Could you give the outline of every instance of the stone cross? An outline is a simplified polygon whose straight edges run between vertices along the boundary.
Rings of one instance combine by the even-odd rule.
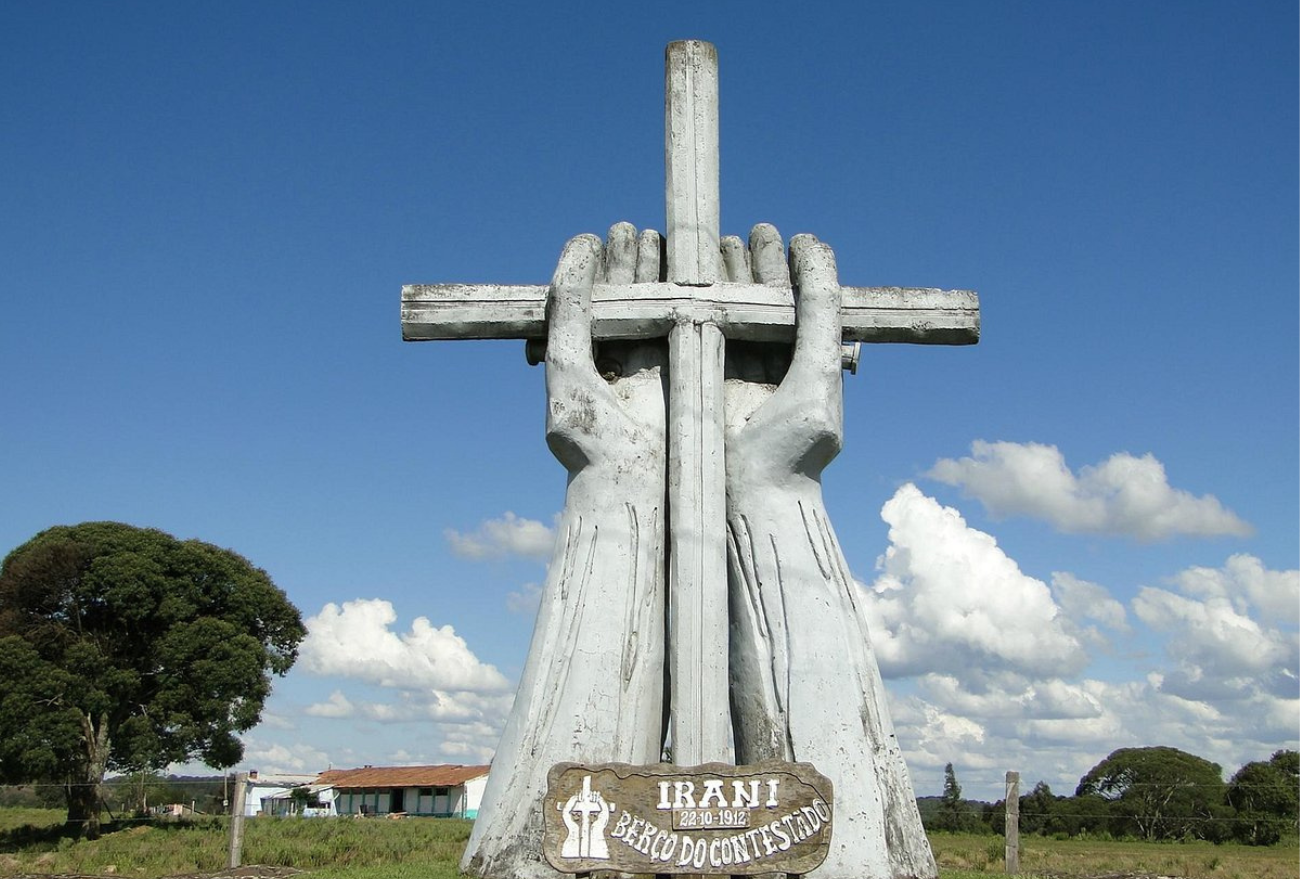
[[[728,623],[723,389],[725,340],[794,341],[794,289],[721,281],[720,248],[717,54],[712,44],[683,40],[667,47],[665,128],[667,277],[658,283],[596,284],[592,298],[593,340],[667,337],[669,346],[668,455],[670,673],[673,756],[678,765],[726,760],[730,741],[727,659]],[[402,287],[402,327],[404,340],[546,338],[547,285],[446,284]],[[844,342],[902,342],[951,345],[974,344],[979,338],[979,303],[974,292],[910,288],[844,286],[842,312]]]

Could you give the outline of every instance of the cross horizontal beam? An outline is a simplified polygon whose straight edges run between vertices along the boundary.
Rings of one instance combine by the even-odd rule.
[[[628,339],[661,337],[682,320],[706,321],[717,325],[728,338],[752,341],[794,341],[795,313],[792,290],[786,287],[724,282],[701,287],[662,283],[595,285],[592,301],[593,339]],[[402,286],[401,316],[404,341],[467,339],[545,339],[547,285],[438,284]],[[847,342],[965,345],[978,343],[980,330],[979,300],[975,291],[922,288],[843,286],[843,340]]]

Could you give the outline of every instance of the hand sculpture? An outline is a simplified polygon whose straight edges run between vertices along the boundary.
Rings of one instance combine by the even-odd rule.
[[[560,761],[652,763],[660,760],[664,729],[665,497],[666,468],[664,382],[665,340],[602,343],[593,353],[590,308],[592,285],[598,281],[660,280],[660,235],[619,224],[610,229],[606,244],[590,234],[572,239],[564,249],[549,292],[546,366],[548,446],[568,471],[566,498],[529,653],[516,698],[495,756],[484,799],[461,865],[463,871],[494,879],[534,879],[558,876],[542,856],[542,802],[548,769]]]
[[[795,285],[797,342],[790,346],[728,343],[725,393],[731,693],[737,764],[773,759],[811,762],[834,782],[836,822],[827,861],[813,873],[820,878],[935,876],[891,720],[858,593],[826,513],[820,484],[821,471],[837,454],[843,442],[840,293],[832,250],[811,236],[795,236],[790,245],[789,271],[777,230],[765,225],[753,229],[747,251],[737,238],[722,242],[728,279]],[[918,844],[898,845],[903,838]]]

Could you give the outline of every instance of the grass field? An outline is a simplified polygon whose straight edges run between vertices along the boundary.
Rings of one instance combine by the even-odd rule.
[[[305,869],[315,879],[455,879],[457,862],[470,830],[470,822],[447,819],[367,820],[345,819],[260,819],[247,821],[242,863]],[[61,835],[62,812],[0,808],[0,877],[24,874],[79,874],[155,879],[181,874],[219,871],[227,862],[228,828],[225,820],[213,819],[191,823],[134,825],[108,832],[96,841],[77,841]],[[1021,879],[1049,876],[1089,877],[1140,874],[1202,879],[1300,879],[1300,851],[1294,842],[1269,848],[1194,843],[1158,844],[1119,841],[1057,840],[1027,837],[1021,843]],[[970,879],[1004,874],[1002,839],[996,836],[936,833],[930,839],[944,879]]]
[[[1215,845],[1203,842],[1169,843],[1075,839],[1058,840],[1028,835],[1020,840],[1021,879],[1043,876],[1067,876],[1090,877],[1129,874],[1166,876],[1184,879],[1300,879],[1300,849],[1295,840],[1272,847],[1251,847],[1234,844]],[[1001,837],[986,835],[930,833],[930,842],[941,871],[941,879],[967,879],[992,875],[1004,875],[1004,842]]]

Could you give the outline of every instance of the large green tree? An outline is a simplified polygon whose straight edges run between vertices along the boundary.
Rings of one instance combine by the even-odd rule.
[[[106,770],[146,770],[197,758],[218,769],[234,765],[243,755],[236,734],[257,724],[273,676],[288,672],[305,632],[299,612],[268,576],[237,553],[195,540],[179,540],[163,532],[110,522],[93,522],[47,529],[11,552],[0,566],[0,782],[54,782],[65,786],[69,826],[91,836],[98,835],[103,780]]]
[[[1300,812],[1300,754],[1293,750],[1282,750],[1274,753],[1269,761],[1256,761],[1245,764],[1232,778],[1228,787],[1228,800],[1236,812],[1235,835],[1240,841],[1254,845],[1270,845],[1279,841],[1283,835],[1296,833]]]
[[[1108,800],[1120,833],[1130,832],[1147,839],[1176,839],[1186,837],[1217,839],[1227,817],[1225,802],[1226,788],[1219,765],[1172,747],[1146,747],[1117,749],[1083,776],[1076,791],[1076,797],[1096,795]]]

